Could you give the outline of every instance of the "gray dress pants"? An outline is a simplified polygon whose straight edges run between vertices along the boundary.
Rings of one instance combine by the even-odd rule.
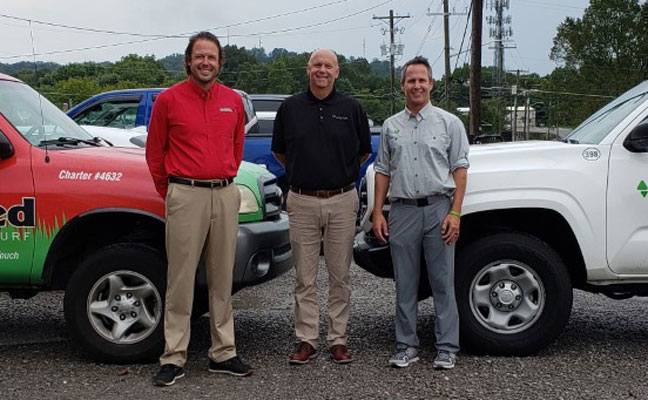
[[[459,352],[459,322],[454,289],[454,255],[455,245],[445,245],[442,240],[441,225],[450,208],[450,199],[444,196],[433,197],[431,204],[420,207],[396,202],[392,204],[388,222],[390,246],[394,269],[397,294],[396,315],[395,321],[397,349],[401,350],[410,347],[418,347],[419,343],[417,334],[418,292],[420,269],[421,250],[424,251],[428,275],[433,297],[436,316],[435,331],[437,351]]]

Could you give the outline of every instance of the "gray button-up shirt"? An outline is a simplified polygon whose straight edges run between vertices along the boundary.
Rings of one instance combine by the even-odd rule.
[[[383,124],[378,153],[374,166],[376,172],[390,177],[390,186],[389,197],[391,201],[398,198],[415,199],[441,194],[450,196],[454,193],[455,184],[451,173],[458,168],[469,168],[468,153],[469,145],[463,124],[458,117],[428,103],[416,116],[406,109],[392,116]]]

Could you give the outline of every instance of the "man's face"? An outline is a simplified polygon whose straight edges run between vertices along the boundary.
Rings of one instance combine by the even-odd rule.
[[[311,57],[307,66],[307,73],[310,79],[310,85],[322,89],[332,88],[336,79],[339,75],[339,68],[337,63],[337,59],[334,53],[328,50],[317,50]]]
[[[203,86],[214,82],[219,72],[219,59],[218,46],[212,41],[204,39],[198,39],[194,44],[189,65],[191,75],[195,80],[195,81]]]
[[[419,64],[414,64],[407,67],[404,82],[401,84],[401,88],[406,97],[406,103],[409,108],[417,108],[425,105],[430,99],[430,93],[433,88],[434,84],[430,79],[428,75],[428,71],[425,65]]]

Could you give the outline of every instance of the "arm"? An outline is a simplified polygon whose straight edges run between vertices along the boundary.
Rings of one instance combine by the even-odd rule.
[[[279,153],[273,151],[273,155],[281,165],[285,168],[286,161],[286,157],[285,154]]]
[[[238,105],[239,112],[237,116],[237,121],[233,137],[233,141],[234,157],[237,167],[239,167],[242,161],[244,148],[245,126],[245,109],[241,97],[237,95]]]
[[[282,117],[284,106],[283,102],[279,107],[276,114],[273,126],[273,134],[271,146],[272,153],[277,160],[285,170],[286,164],[286,143],[285,145]]]
[[[461,214],[461,211],[466,189],[467,177],[467,168],[458,168],[452,173],[456,188],[451,207],[451,211]],[[442,239],[445,244],[452,244],[458,240],[460,231],[460,217],[452,214],[448,214],[443,221],[441,229]]]
[[[159,96],[153,107],[148,133],[146,145],[146,160],[157,191],[163,198],[166,197],[168,182],[167,180],[168,176],[165,168],[165,157],[168,144],[168,120],[166,96]]]
[[[387,243],[387,239],[389,235],[387,222],[383,214],[383,209],[384,203],[388,190],[390,181],[390,177],[378,172],[375,175],[375,184],[374,205],[372,213],[372,220],[374,235],[383,243]]]

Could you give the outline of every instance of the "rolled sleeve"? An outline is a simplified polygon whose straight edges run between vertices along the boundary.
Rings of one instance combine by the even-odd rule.
[[[391,175],[391,156],[387,139],[387,133],[389,129],[386,122],[382,128],[380,137],[378,150],[374,165],[375,171],[384,175],[389,176]]]
[[[450,147],[448,152],[450,171],[453,172],[459,168],[469,168],[468,151],[469,153],[469,145],[465,129],[462,122],[458,119],[457,119],[451,123],[449,127],[449,132],[451,139]]]

